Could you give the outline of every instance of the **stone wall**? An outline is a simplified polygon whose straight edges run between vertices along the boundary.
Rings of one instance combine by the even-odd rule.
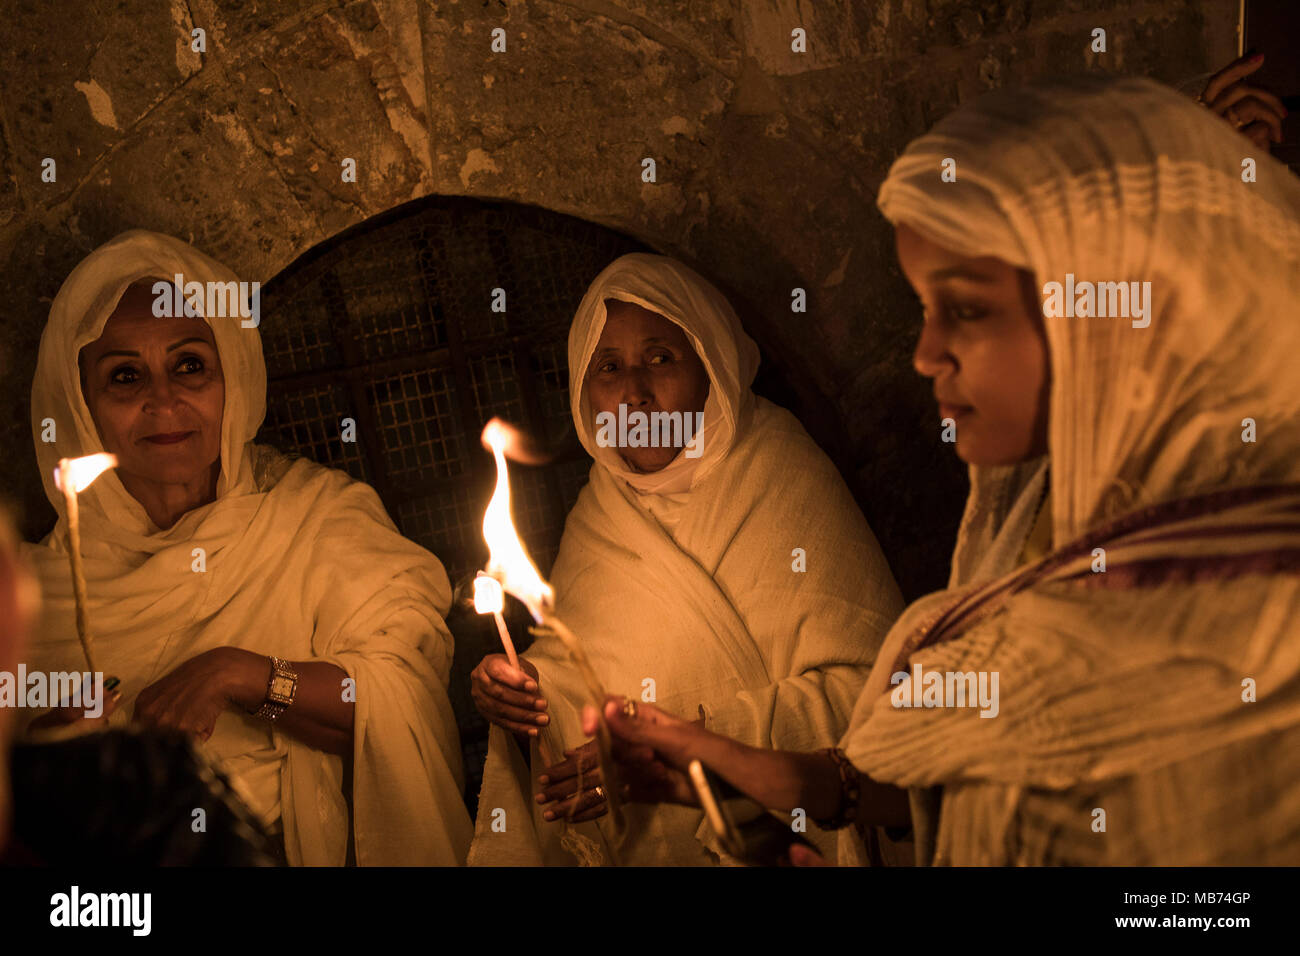
[[[1171,82],[1221,66],[1235,55],[1236,0],[974,0],[438,0],[209,0],[5,2],[0,37],[0,267],[8,311],[0,327],[0,402],[12,412],[0,425],[0,489],[15,500],[27,537],[42,535],[54,520],[36,473],[27,408],[37,343],[52,298],[69,270],[94,247],[129,227],[176,234],[233,267],[242,278],[266,281],[305,250],[349,226],[414,197],[437,193],[517,200],[607,224],[695,264],[732,294],[796,411],[843,468],[910,598],[942,584],[965,485],[964,471],[940,438],[928,386],[909,367],[920,316],[893,258],[891,230],[874,208],[874,194],[894,155],[945,113],[985,90],[1055,73],[1097,70],[1132,72]],[[791,314],[791,289],[807,289],[808,313]],[[1094,27],[1107,30],[1107,53],[1088,51]],[[357,182],[340,181],[342,158],[357,159]],[[491,52],[491,31],[506,30],[506,53]],[[41,181],[43,158],[56,159],[57,181]],[[806,30],[807,52],[790,50],[795,27]],[[642,160],[655,159],[657,182],[642,182]],[[195,27],[206,30],[206,52],[189,48]]]

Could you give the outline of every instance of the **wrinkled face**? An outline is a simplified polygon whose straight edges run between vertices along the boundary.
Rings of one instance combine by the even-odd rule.
[[[648,414],[658,411],[692,413],[703,412],[710,388],[708,373],[682,328],[663,316],[632,303],[606,299],[607,319],[586,373],[586,386],[593,413],[610,412],[617,415],[619,404],[627,404],[629,413],[640,410]],[[682,449],[669,447],[618,448],[629,468],[645,473],[662,470]]]
[[[1036,286],[1032,274],[993,257],[964,257],[937,245],[904,224],[895,229],[899,263],[924,307],[924,325],[913,357],[917,372],[931,379],[941,418],[954,420],[958,456],[969,464],[1003,466],[1046,453],[1050,368]]]
[[[221,364],[210,326],[199,317],[153,317],[151,282],[130,287],[105,325],[101,337],[83,348],[79,357],[83,393],[106,449],[119,457],[119,471],[153,483],[178,484],[195,481],[219,459],[225,388]]]

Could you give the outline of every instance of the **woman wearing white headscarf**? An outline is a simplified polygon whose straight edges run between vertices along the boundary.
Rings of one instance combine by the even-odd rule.
[[[668,766],[696,755],[776,809],[800,792],[810,812],[868,823],[898,822],[906,789],[920,863],[1214,864],[1300,862],[1300,447],[1300,390],[1295,389],[1294,360],[1300,349],[1300,181],[1196,105],[1149,80],[1091,78],[990,95],[950,116],[909,146],[880,190],[879,206],[898,229],[900,261],[928,310],[916,361],[957,430],[959,454],[971,463],[971,492],[956,548],[950,588],[913,604],[890,632],[841,746],[857,772],[840,777],[825,755],[743,753],[646,707],[635,721],[606,705],[612,729],[623,740],[653,745]],[[915,706],[916,673],[999,675],[995,718],[972,706]],[[1077,298],[1069,315],[1048,307],[1053,283],[1137,282],[1125,312]],[[948,157],[956,160],[956,183],[939,175]],[[1017,274],[1026,297],[1015,305]]]
[[[471,826],[460,793],[462,770],[455,725],[446,692],[453,645],[443,619],[451,598],[445,572],[435,556],[399,535],[373,489],[345,474],[252,442],[265,414],[266,375],[258,330],[227,305],[227,315],[155,317],[153,278],[170,293],[173,275],[200,284],[235,282],[229,270],[179,240],[132,230],[99,247],[71,273],[53,302],[41,343],[32,396],[33,433],[45,490],[60,519],[42,543],[23,547],[44,588],[43,612],[26,660],[29,670],[83,671],[66,550],[67,514],[53,479],[57,459],[111,450],[121,461],[80,494],[81,542],[97,666],[120,679],[120,704],[110,717],[191,731],[239,787],[266,827],[283,835],[286,859],[293,865],[459,864],[467,850]],[[293,693],[284,679],[271,686],[274,674],[297,672]]]
[[[759,354],[730,305],[711,284],[680,262],[661,256],[631,253],[614,261],[594,280],[579,307],[569,334],[570,397],[578,435],[596,462],[566,525],[552,579],[559,615],[581,639],[603,684],[760,747],[810,748],[837,741],[885,632],[901,607],[900,594],[874,537],[839,474],[791,414],[750,392]],[[532,795],[547,789],[536,780],[546,765],[537,743],[548,743],[553,758],[590,740],[578,724],[585,689],[558,639],[539,639],[524,657],[547,704],[540,735],[533,734],[530,771],[509,732],[494,724],[470,864],[605,863],[711,865],[720,861],[698,811],[679,807],[628,806],[626,837],[612,835],[604,807],[598,771],[583,779],[581,799],[539,807]],[[703,430],[686,450],[606,446],[595,415],[620,403],[647,411],[702,411]],[[573,761],[566,761],[569,778],[558,790],[573,792]],[[565,773],[550,769],[551,785]]]

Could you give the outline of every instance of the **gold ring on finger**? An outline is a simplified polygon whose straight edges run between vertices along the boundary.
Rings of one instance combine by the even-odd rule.
[[[622,709],[623,713],[630,719],[635,719],[637,712],[637,706],[634,700],[629,699],[625,701]]]
[[[602,785],[597,785],[594,789],[594,793],[603,801],[607,799],[605,790]]]

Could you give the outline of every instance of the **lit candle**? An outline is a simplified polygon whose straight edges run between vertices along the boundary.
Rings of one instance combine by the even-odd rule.
[[[61,458],[54,473],[55,486],[64,494],[68,524],[68,551],[74,590],[76,629],[91,675],[98,673],[93,656],[93,644],[86,613],[86,588],[80,553],[78,494],[91,484],[102,472],[118,463],[116,456],[105,452],[73,459]]]
[[[501,584],[494,578],[480,571],[474,582],[474,605],[477,613],[493,615],[500,637],[512,667],[519,669],[518,658],[509,632],[502,615],[504,607],[504,594]]]
[[[517,440],[513,430],[498,418],[492,418],[483,429],[482,442],[493,452],[497,470],[496,487],[486,509],[482,528],[485,540],[489,548],[489,558],[486,573],[499,581],[505,590],[522,600],[536,621],[542,623],[544,607],[553,603],[554,593],[527,554],[513,524],[509,481],[504,451]]]
[[[557,636],[576,665],[598,714],[597,746],[604,789],[611,819],[617,831],[621,831],[624,823],[612,757],[612,739],[603,715],[605,692],[578,638],[554,613],[555,595],[527,554],[513,524],[510,511],[510,493],[505,450],[521,445],[519,434],[495,417],[487,423],[482,434],[483,444],[493,452],[497,469],[496,487],[485,513],[482,531],[490,552],[485,576],[493,579],[525,605],[538,625]],[[498,618],[498,626],[513,662],[513,652],[504,623]],[[485,594],[484,614],[491,601]],[[476,609],[478,605],[478,577],[475,591]]]

